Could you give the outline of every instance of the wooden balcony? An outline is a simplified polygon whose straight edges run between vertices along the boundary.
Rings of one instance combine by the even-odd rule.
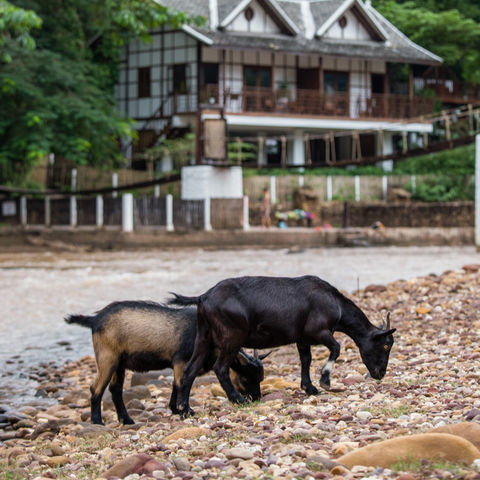
[[[321,116],[362,119],[366,118],[405,119],[433,113],[435,99],[431,97],[416,97],[412,99],[405,95],[359,93],[357,97],[347,93],[324,94],[314,90],[306,90],[296,89],[294,93],[280,90],[275,91],[269,88],[252,88],[246,87],[237,91],[219,89],[217,85],[207,85],[201,92],[201,103],[214,103],[224,106],[226,113],[254,113]]]

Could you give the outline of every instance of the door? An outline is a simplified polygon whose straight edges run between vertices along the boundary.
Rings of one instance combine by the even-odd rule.
[[[324,74],[324,94],[325,98],[324,103],[324,112],[331,115],[340,116],[349,116],[349,97],[348,93],[349,85],[349,76],[348,72],[325,71]]]
[[[244,110],[249,111],[269,111],[273,110],[272,77],[272,71],[270,67],[246,66],[244,69]]]

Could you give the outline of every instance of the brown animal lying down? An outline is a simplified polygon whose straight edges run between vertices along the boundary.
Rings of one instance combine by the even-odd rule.
[[[91,423],[102,424],[101,407],[101,400],[105,389],[108,384],[117,413],[119,422],[126,424],[134,424],[127,411],[123,401],[122,393],[125,374],[125,369],[142,372],[150,370],[172,367],[174,372],[174,380],[169,406],[173,413],[178,413],[176,405],[178,388],[183,375],[184,367],[193,352],[197,326],[197,308],[170,308],[154,302],[138,301],[122,301],[112,303],[93,315],[70,315],[64,319],[68,324],[75,323],[91,329],[97,369],[97,375],[91,386]],[[265,376],[261,360],[266,355],[251,357],[241,350],[231,365],[230,375],[237,388],[252,399],[257,400],[261,398],[260,383]],[[217,359],[213,350],[204,363],[202,373],[209,371]]]

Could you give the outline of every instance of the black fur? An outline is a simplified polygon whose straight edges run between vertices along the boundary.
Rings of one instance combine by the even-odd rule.
[[[310,380],[311,345],[322,344],[330,350],[329,361],[322,370],[321,385],[328,389],[330,384],[330,372],[328,366],[333,365],[340,352],[340,346],[333,336],[334,331],[340,331],[350,336],[359,348],[362,359],[373,378],[380,379],[385,374],[395,329],[385,330],[375,327],[358,307],[330,284],[312,275],[295,278],[253,277],[232,278],[222,281],[202,295],[195,297],[185,297],[177,294],[169,303],[179,305],[198,304],[198,330],[193,355],[186,366],[179,392],[178,407],[181,412],[188,412],[190,388],[208,351],[214,348],[218,350],[218,358],[213,368],[229,399],[234,402],[244,403],[245,399],[235,390],[227,374],[227,368],[241,347],[267,348],[296,343],[301,362],[301,387],[309,394],[319,393]]]

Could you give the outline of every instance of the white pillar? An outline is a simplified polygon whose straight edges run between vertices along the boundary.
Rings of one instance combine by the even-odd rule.
[[[206,231],[210,231],[212,230],[211,219],[211,201],[209,197],[208,197],[204,199],[204,230]]]
[[[355,176],[355,201],[358,202],[360,201],[360,178],[357,174],[357,176]]]
[[[475,174],[475,244],[478,250],[480,247],[480,133],[476,137],[476,151]]]
[[[74,191],[77,189],[77,169],[75,168],[74,167],[71,171],[71,190]]]
[[[305,158],[305,145],[304,134],[303,130],[294,130],[293,148],[292,163],[294,165],[303,165],[306,163]]]
[[[77,218],[78,220],[77,211],[77,201],[76,196],[72,195],[70,198],[70,226],[74,227],[77,226]]]
[[[387,201],[388,187],[388,178],[387,176],[383,176],[382,179],[382,188],[383,200],[386,201]]]
[[[154,196],[155,198],[159,198],[160,196],[160,184],[159,186],[158,184],[154,186]]]
[[[27,225],[27,201],[26,197],[22,196],[20,199],[20,219],[22,227]]]
[[[104,207],[103,196],[101,195],[97,195],[96,198],[96,226],[100,228],[103,227],[104,223]]]
[[[168,231],[172,231],[174,230],[173,217],[173,198],[171,194],[167,194],[166,197],[166,230]]]
[[[327,176],[326,181],[326,191],[327,201],[332,201],[333,195],[333,189],[332,178],[331,176]]]
[[[112,187],[114,188],[118,187],[118,173],[116,172],[115,171],[112,175]],[[112,195],[113,198],[117,198],[118,196],[118,192],[113,190]]]
[[[132,232],[134,224],[133,211],[133,194],[127,193],[122,195],[122,232]]]
[[[384,132],[383,136],[380,140],[384,139],[380,147],[380,151],[382,155],[387,155],[393,153],[393,132]],[[379,163],[383,170],[390,173],[393,169],[393,160],[385,160]]]
[[[276,178],[275,176],[271,176],[270,179],[270,200],[272,205],[276,203]]]
[[[298,183],[299,187],[303,187],[304,185],[304,176],[302,175],[301,174],[298,178]]]
[[[49,227],[50,225],[51,227],[51,205],[50,198],[49,196],[45,196],[45,226]]]
[[[249,230],[250,227],[249,222],[249,200],[248,196],[244,196],[243,199],[243,230]]]
[[[413,175],[411,177],[411,184],[412,194],[415,194],[416,192],[416,177],[417,176]]]

